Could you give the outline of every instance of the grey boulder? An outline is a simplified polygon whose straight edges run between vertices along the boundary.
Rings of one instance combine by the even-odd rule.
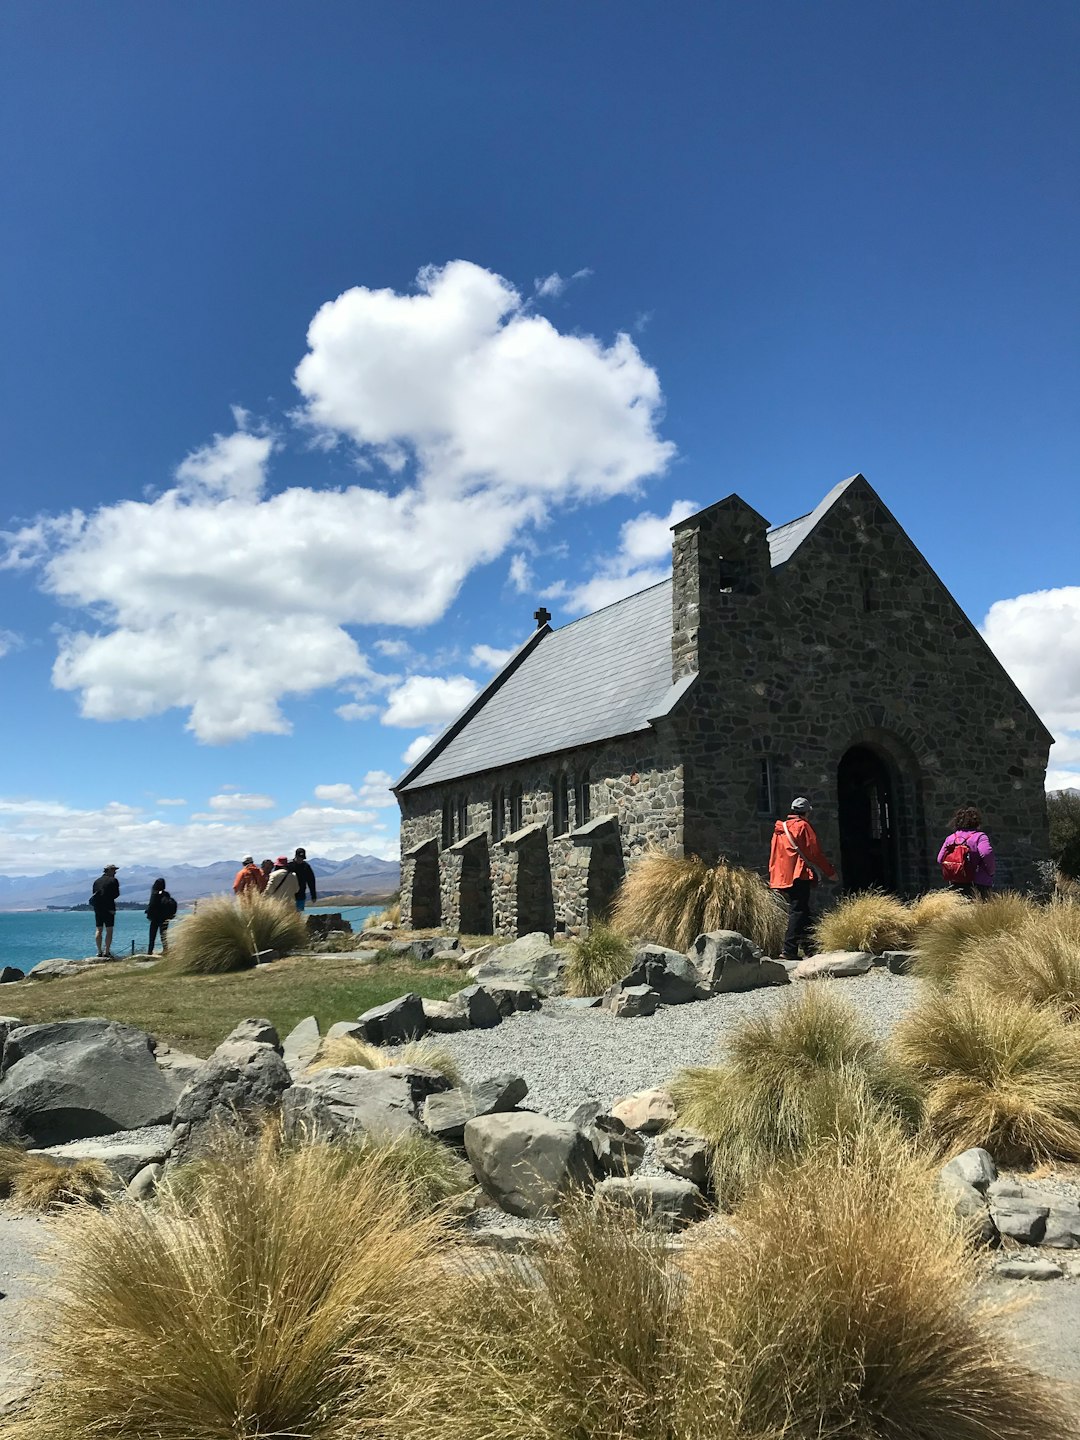
[[[414,993],[408,993],[381,1005],[373,1007],[359,1017],[365,1040],[376,1045],[396,1045],[420,1038],[425,1034],[427,1025],[421,997]]]
[[[959,1224],[975,1243],[993,1244],[997,1238],[997,1231],[985,1199],[981,1193],[960,1174],[946,1167],[938,1176],[938,1190]]]
[[[574,1125],[529,1112],[486,1115],[467,1122],[463,1135],[466,1152],[483,1191],[504,1211],[525,1218],[548,1218],[571,1194],[592,1188],[596,1181],[597,1165],[590,1139]]]
[[[482,964],[473,967],[470,974],[482,984],[491,981],[511,981],[530,986],[542,999],[563,994],[566,987],[565,976],[570,959],[567,953],[554,947],[548,935],[542,932],[533,932],[494,950]]]
[[[185,1163],[203,1153],[221,1128],[237,1128],[251,1132],[267,1116],[277,1112],[283,1095],[291,1085],[291,1077],[283,1059],[271,1045],[254,1040],[228,1041],[222,1043],[201,1066],[179,1097],[174,1115],[170,1157],[174,1163]]]
[[[539,994],[531,984],[513,980],[487,980],[482,987],[496,1005],[501,1016],[506,1017],[514,1013],[528,1012],[539,1009],[541,1003]]]
[[[995,1265],[995,1274],[1005,1279],[1043,1281],[1061,1278],[1064,1272],[1061,1266],[1047,1260],[1039,1259],[1010,1259]]]
[[[468,1016],[463,1006],[457,1005],[450,1000],[430,1000],[425,998],[422,1003],[429,1033],[457,1033],[471,1028]]]
[[[250,1042],[269,1046],[281,1054],[282,1048],[277,1030],[267,1018],[248,1018],[238,1023],[225,1039],[224,1044]]]
[[[870,952],[850,951],[839,951],[820,954],[800,961],[792,973],[794,979],[801,980],[820,978],[843,978],[865,975],[873,968],[874,956]]]
[[[124,1132],[118,1132],[115,1144],[101,1139],[74,1142],[34,1152],[44,1154],[64,1163],[72,1163],[82,1160],[100,1161],[123,1185],[128,1185],[145,1166],[165,1162],[168,1139],[155,1143],[148,1143],[137,1140],[125,1140]]]
[[[644,984],[630,986],[617,984],[609,989],[602,998],[600,1007],[614,1015],[626,1018],[639,1018],[653,1015],[660,1004],[660,996],[656,990]]]
[[[710,1176],[710,1155],[708,1143],[703,1136],[692,1130],[680,1128],[671,1128],[661,1133],[656,1142],[656,1158],[666,1171],[703,1189],[707,1186]]]
[[[1049,1207],[1021,1199],[1001,1197],[991,1202],[990,1213],[997,1230],[1002,1236],[1022,1243],[1036,1245],[1041,1244],[1049,1214]]]
[[[182,1086],[155,1063],[152,1036],[130,1026],[104,1020],[78,1020],[17,1027],[8,1034],[4,1049],[4,1071],[0,1086],[0,1133],[20,1143],[41,1147],[87,1137],[169,1122]]]
[[[1071,1249],[1080,1248],[1080,1207],[1077,1203],[1060,1200],[1050,1206],[1044,1233],[1040,1243],[1044,1247],[1059,1249]]]
[[[428,1096],[423,1105],[423,1124],[435,1137],[449,1143],[459,1142],[463,1139],[465,1127],[469,1121],[484,1115],[508,1112],[515,1109],[528,1094],[528,1085],[522,1077],[506,1072],[475,1084],[447,1090]]]
[[[428,1096],[448,1087],[445,1077],[420,1067],[403,1066],[372,1070],[356,1067],[327,1068],[306,1076],[284,1093],[282,1101],[283,1124],[287,1134],[327,1140],[369,1136],[379,1139],[392,1139],[418,1131],[417,1112]]]
[[[631,1211],[645,1227],[663,1231],[675,1231],[683,1229],[701,1216],[704,1210],[704,1199],[697,1185],[686,1179],[666,1175],[654,1176],[613,1177],[602,1180],[596,1188],[595,1196],[597,1204]]]
[[[634,954],[632,968],[622,983],[624,988],[645,985],[655,990],[661,1003],[671,1005],[688,1003],[700,997],[702,978],[697,966],[682,953],[652,944],[638,947]]]
[[[944,1172],[951,1175],[957,1175],[984,1195],[991,1184],[997,1180],[997,1170],[993,1159],[984,1148],[974,1147],[959,1154],[949,1161],[944,1168]]]
[[[314,1058],[321,1042],[320,1030],[316,1017],[309,1016],[298,1023],[287,1035],[282,1046],[282,1055],[288,1069],[294,1075],[305,1068]]]
[[[20,981],[24,978],[24,973],[22,969],[5,964],[0,969],[0,984],[12,983]]]
[[[886,951],[881,958],[882,962],[893,974],[902,976],[912,974],[918,959],[918,952],[908,951]]]
[[[790,978],[786,967],[780,962],[765,958],[759,948],[738,932],[720,930],[699,935],[690,950],[689,957],[701,976],[702,995],[712,995],[740,992],[761,987],[788,984]]]
[[[635,1173],[644,1161],[646,1145],[644,1138],[624,1125],[622,1121],[603,1109],[598,1102],[585,1102],[576,1108],[569,1118],[570,1123],[581,1129],[589,1136],[600,1172],[605,1175],[630,1175]]]

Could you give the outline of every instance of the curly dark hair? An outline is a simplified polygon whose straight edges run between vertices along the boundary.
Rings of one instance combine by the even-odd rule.
[[[953,830],[982,830],[982,818],[978,809],[972,806],[962,806],[957,811],[953,820]]]

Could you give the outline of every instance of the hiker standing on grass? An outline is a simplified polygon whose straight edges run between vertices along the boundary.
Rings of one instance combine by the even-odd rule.
[[[805,941],[813,922],[812,898],[814,887],[822,875],[830,879],[836,879],[836,871],[822,851],[815,831],[810,821],[813,806],[806,797],[798,797],[793,800],[787,820],[776,821],[772,838],[769,868],[769,886],[784,897],[788,907],[788,923],[783,946],[783,959],[797,961],[801,944]]]
[[[98,958],[115,959],[111,952],[111,947],[116,911],[116,903],[120,893],[120,887],[116,877],[117,865],[105,865],[102,875],[94,881],[89,902],[95,914],[95,939]]]
[[[263,892],[266,882],[261,868],[255,864],[253,857],[249,855],[243,859],[241,869],[234,878],[233,889],[238,898],[252,897]]]
[[[982,826],[982,819],[977,807],[967,806],[959,808],[953,819],[953,830],[944,842],[937,856],[943,878],[953,890],[974,899],[988,900],[994,884],[996,861],[992,845]]]
[[[167,931],[169,922],[177,913],[177,903],[167,890],[165,879],[160,877],[154,881],[145,913],[149,921],[149,938],[147,954],[153,955],[155,942],[160,933],[162,955],[167,953]]]
[[[295,903],[298,885],[297,878],[285,856],[279,856],[271,873],[264,892],[264,898]]]
[[[296,877],[298,886],[295,903],[298,911],[304,911],[306,906],[308,893],[313,904],[317,903],[316,879],[313,870],[306,860],[306,849],[298,847],[290,867]]]

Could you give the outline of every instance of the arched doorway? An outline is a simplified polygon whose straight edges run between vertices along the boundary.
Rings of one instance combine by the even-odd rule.
[[[838,812],[842,874],[845,888],[850,891],[866,890],[872,887],[895,891],[898,881],[895,783],[889,764],[877,750],[865,743],[850,747],[838,765]]]

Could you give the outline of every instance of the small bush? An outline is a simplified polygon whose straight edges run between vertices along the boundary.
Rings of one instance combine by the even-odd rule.
[[[382,910],[366,917],[363,923],[363,930],[368,930],[388,923],[396,926],[400,925],[400,914],[401,910],[400,899],[392,902]]]
[[[171,928],[168,966],[177,974],[216,974],[232,972],[255,966],[257,953],[267,952],[274,957],[290,954],[306,946],[306,917],[289,903],[259,896],[239,902],[220,896],[201,901],[197,911]]]
[[[818,920],[815,934],[816,946],[821,951],[862,951],[878,955],[888,950],[904,950],[910,946],[915,926],[913,915],[902,902],[880,891],[870,890],[844,899]]]
[[[999,1164],[1033,1164],[1050,1159],[1080,1160],[1080,1033],[1054,1012],[971,985],[952,992],[931,991],[898,1028],[893,1039],[894,1054],[925,1082],[927,1127],[945,1154],[977,1146],[985,1147]]]
[[[911,902],[910,909],[914,924],[915,936],[915,943],[926,928],[942,919],[953,915],[957,908],[967,904],[966,898],[952,888],[940,888],[925,893]]]
[[[913,1130],[921,1118],[921,1096],[911,1076],[875,1044],[849,1007],[829,994],[829,987],[810,986],[777,1013],[748,1020],[734,1032],[726,1061],[718,1066],[687,1069],[676,1077],[672,1090],[680,1122],[705,1134],[712,1147],[714,1184],[723,1204],[733,1205],[768,1169],[794,1160],[823,1136],[860,1128],[868,1115],[892,1119]]]
[[[1052,1006],[1071,1022],[1080,1021],[1080,907],[1064,904],[1056,904],[1033,909],[1019,930],[1002,932],[985,940],[967,959],[965,973],[969,980],[1007,998],[1021,997],[1038,1006]]]
[[[332,1146],[308,1145],[282,1150],[265,1138],[263,1143],[227,1162],[207,1167],[195,1193],[181,1203],[166,1190],[152,1207],[127,1207],[86,1219],[64,1267],[41,1358],[49,1382],[36,1393],[31,1411],[13,1430],[22,1440],[67,1440],[73,1436],[106,1436],[116,1440],[246,1440],[277,1435],[319,1440],[379,1430],[384,1418],[372,1401],[373,1385],[384,1380],[432,1282],[437,1221],[417,1216],[403,1188],[378,1167],[342,1167]]]
[[[10,1198],[18,1209],[30,1211],[47,1211],[74,1204],[102,1204],[116,1184],[109,1169],[99,1162],[85,1159],[68,1164],[48,1156],[30,1154],[18,1147],[0,1144],[0,1198]]]
[[[786,911],[782,902],[755,873],[722,860],[712,867],[696,856],[681,858],[654,851],[643,856],[629,871],[612,906],[612,928],[627,936],[639,937],[685,953],[699,934],[722,929],[738,931],[769,954],[778,954],[786,926]]]
[[[633,953],[631,946],[625,937],[605,924],[597,923],[591,926],[587,935],[573,941],[570,947],[570,961],[567,974],[568,993],[577,996],[594,996],[600,994],[613,984],[627,975],[632,965]]]
[[[1080,795],[1067,791],[1059,791],[1047,795],[1050,854],[1062,875],[1073,880],[1080,880]]]
[[[955,983],[964,970],[968,957],[989,939],[1005,932],[1016,932],[1025,924],[1033,907],[1019,895],[1011,892],[999,892],[986,901],[966,901],[943,911],[922,928],[918,937],[919,957],[915,973],[946,989]]]
[[[414,1065],[437,1071],[456,1085],[460,1083],[460,1071],[455,1057],[445,1048],[430,1040],[423,1039],[394,1047],[381,1047],[346,1036],[322,1041],[314,1058],[307,1068],[308,1072],[320,1069],[358,1067],[369,1069],[389,1068],[402,1065]]]

